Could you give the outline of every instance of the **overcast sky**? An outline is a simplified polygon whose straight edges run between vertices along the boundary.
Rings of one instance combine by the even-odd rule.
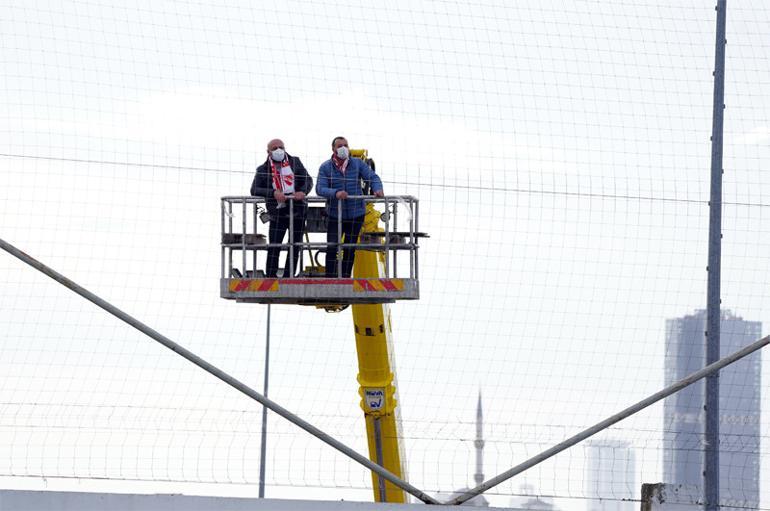
[[[219,197],[246,194],[268,139],[280,137],[314,175],[335,135],[346,135],[352,147],[369,149],[388,194],[413,194],[421,200],[421,228],[432,236],[421,247],[421,300],[391,306],[409,482],[427,491],[444,492],[472,484],[475,405],[479,390],[484,394],[487,478],[498,473],[663,387],[664,321],[705,307],[715,2],[479,1],[304,2],[0,2],[0,227],[4,238],[259,390],[263,377],[266,306],[229,303],[219,298]],[[0,255],[0,473],[4,487],[54,488],[257,495],[261,407],[14,259]],[[723,307],[770,326],[769,230],[770,84],[770,9],[759,0],[729,3],[725,124]],[[366,443],[357,393],[355,348],[350,310],[333,316],[307,307],[273,306],[270,397],[364,453]],[[267,495],[370,499],[367,471],[271,414],[268,451]],[[506,506],[520,492],[554,496],[562,508],[583,510],[590,499],[584,447],[579,446],[491,491],[489,501]],[[603,498],[638,498],[639,484],[661,480],[663,407],[655,406],[602,435],[629,442],[636,451],[637,479],[626,493]],[[767,436],[762,438],[762,480],[770,474]],[[770,506],[770,488],[763,486],[763,508]]]

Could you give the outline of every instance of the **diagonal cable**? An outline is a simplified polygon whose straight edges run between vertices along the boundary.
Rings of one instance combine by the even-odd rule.
[[[0,238],[0,248],[53,279],[161,344],[221,380],[339,451],[360,464],[376,473],[388,481],[426,503],[431,504],[440,504],[437,500],[392,473],[281,406],[173,341],[64,276]]]

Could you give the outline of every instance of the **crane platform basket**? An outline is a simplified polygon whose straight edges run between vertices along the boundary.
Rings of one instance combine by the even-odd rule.
[[[363,200],[367,208],[367,219],[376,218],[375,226],[369,221],[365,221],[357,243],[334,243],[338,253],[329,256],[330,262],[337,265],[336,275],[341,275],[341,257],[337,257],[345,248],[378,253],[379,275],[327,278],[325,270],[326,259],[320,260],[331,246],[327,241],[328,215],[323,198],[307,197],[303,240],[293,240],[294,221],[303,221],[303,215],[294,215],[295,201],[287,201],[289,224],[283,243],[269,243],[269,225],[272,220],[267,210],[265,197],[228,196],[221,199],[221,264],[220,297],[241,302],[272,304],[334,305],[391,303],[397,300],[419,300],[419,239],[428,236],[418,230],[419,201],[411,196],[389,196],[385,197],[359,196],[348,198]],[[266,275],[265,269],[268,251],[279,249],[286,262],[276,275]],[[293,262],[295,250],[299,252],[296,269]],[[341,219],[341,209],[337,208],[337,216]]]

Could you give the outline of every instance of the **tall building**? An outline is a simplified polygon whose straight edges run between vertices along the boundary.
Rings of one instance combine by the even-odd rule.
[[[761,353],[757,352],[720,371],[719,412],[719,426],[720,450],[719,455],[720,505],[757,509],[759,502],[760,437],[760,401]],[[664,405],[664,483],[687,485],[702,493],[705,419],[705,380],[701,380],[666,399]],[[665,383],[668,385],[704,367],[706,360],[706,311],[700,310],[690,315],[666,321]],[[720,352],[723,357],[761,338],[761,322],[746,321],[728,311],[722,311],[720,341]]]
[[[635,453],[628,442],[617,440],[598,440],[587,443],[586,454],[588,472],[586,476],[586,496],[588,500],[587,511],[631,511],[638,508],[638,503],[631,499],[639,499],[641,487],[636,484]]]

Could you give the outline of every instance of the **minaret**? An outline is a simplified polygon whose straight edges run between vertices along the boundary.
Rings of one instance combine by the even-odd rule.
[[[477,406],[476,429],[476,440],[473,442],[476,449],[476,472],[473,476],[477,486],[484,482],[483,463],[483,450],[484,446],[483,433],[483,422],[482,409],[481,392],[479,391],[478,403]]]

